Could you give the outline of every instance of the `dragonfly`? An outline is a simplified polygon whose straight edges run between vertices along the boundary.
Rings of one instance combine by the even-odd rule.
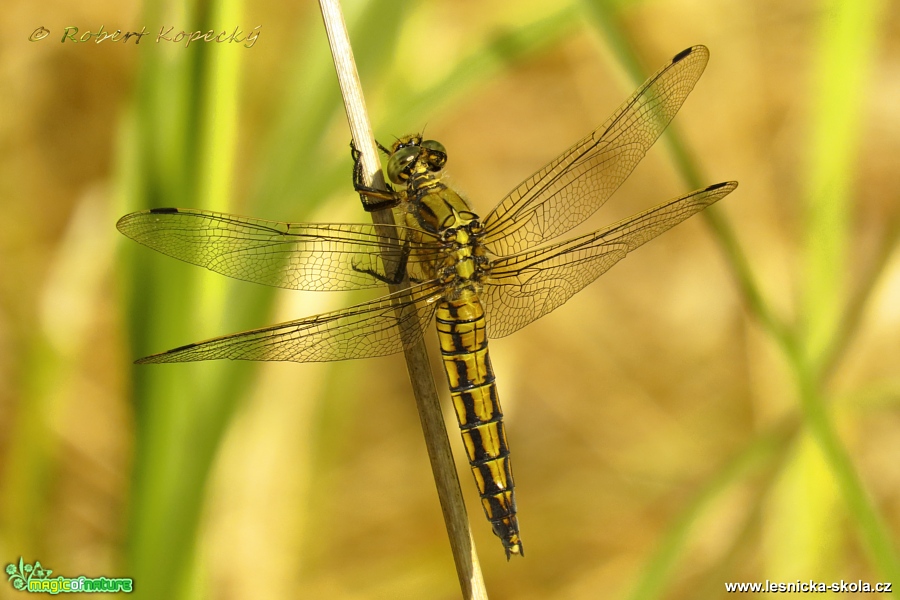
[[[705,69],[710,53],[700,45],[683,50],[642,84],[608,120],[520,184],[482,218],[442,178],[449,154],[441,143],[418,134],[401,137],[389,148],[378,145],[388,156],[386,172],[391,183],[384,191],[363,186],[358,153],[354,150],[354,187],[363,200],[394,211],[395,225],[331,223],[285,223],[194,209],[158,208],[126,215],[116,225],[123,234],[161,253],[237,279],[294,290],[330,291],[374,288],[408,281],[407,287],[357,305],[283,323],[194,343],[139,359],[138,364],[226,359],[309,362],[367,358],[395,354],[436,320],[440,352],[464,446],[485,514],[508,556],[523,555],[508,441],[487,339],[507,336],[556,309],[636,248],[731,193],[738,182],[722,182],[689,193],[592,232],[560,241],[552,241],[583,222],[600,208],[629,175],[675,115]]]

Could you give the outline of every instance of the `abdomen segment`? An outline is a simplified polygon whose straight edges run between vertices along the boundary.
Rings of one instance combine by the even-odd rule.
[[[513,480],[505,429],[494,376],[489,358],[483,307],[475,293],[470,293],[455,301],[441,301],[437,309],[436,319],[443,363],[448,379],[452,398],[467,456],[480,493],[483,508],[495,534],[501,539],[509,559],[512,554],[523,555],[518,528]]]

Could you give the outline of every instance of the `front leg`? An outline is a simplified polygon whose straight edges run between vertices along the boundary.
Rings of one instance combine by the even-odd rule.
[[[354,162],[353,173],[353,182],[354,188],[360,196],[364,209],[369,212],[373,212],[394,207],[400,203],[402,198],[389,184],[385,183],[386,190],[379,189],[364,185],[362,177],[363,173],[361,161],[361,154],[351,140],[351,156]],[[379,144],[379,148],[384,152],[385,148]]]

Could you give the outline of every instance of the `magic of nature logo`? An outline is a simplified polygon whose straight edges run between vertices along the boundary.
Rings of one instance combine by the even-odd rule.
[[[83,575],[75,578],[66,577],[59,575],[52,577],[53,571],[43,567],[39,561],[26,564],[21,556],[17,563],[11,563],[7,565],[5,571],[8,576],[8,580],[14,589],[27,592],[56,594],[61,593],[131,593],[134,587],[132,578],[117,578],[101,577],[91,578]]]

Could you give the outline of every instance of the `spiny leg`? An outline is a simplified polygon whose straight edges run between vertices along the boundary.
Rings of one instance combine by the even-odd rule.
[[[361,153],[355,146],[351,139],[351,156],[354,162],[353,173],[353,183],[355,191],[360,194],[364,209],[369,212],[373,212],[394,207],[401,202],[401,198],[397,193],[389,184],[385,183],[386,190],[377,189],[363,184],[363,173],[361,159]],[[389,151],[380,144],[377,144],[381,151],[389,154]],[[368,199],[375,199],[374,201]]]
[[[389,285],[395,285],[401,283],[406,275],[407,266],[411,250],[409,240],[404,240],[403,249],[397,263],[397,267],[392,275],[386,273],[382,274],[372,269],[364,268],[359,268],[354,265],[352,267],[354,271],[368,274],[382,282]],[[413,283],[418,283],[418,281],[413,281]]]

